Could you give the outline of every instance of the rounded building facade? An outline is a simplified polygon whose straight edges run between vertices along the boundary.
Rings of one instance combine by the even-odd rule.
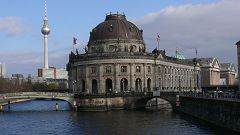
[[[179,60],[177,58],[166,56],[164,51],[155,49],[152,53],[146,52],[146,46],[143,39],[143,30],[141,30],[135,25],[126,19],[125,15],[117,14],[111,14],[106,16],[105,20],[94,28],[92,29],[87,47],[84,54],[78,54],[78,52],[71,52],[69,56],[69,62],[67,66],[69,78],[69,85],[75,92],[93,94],[103,94],[107,92],[121,93],[122,92],[143,92],[152,91],[157,89],[161,91],[183,91],[196,90],[201,88],[200,75],[200,68],[197,62],[192,59]]]

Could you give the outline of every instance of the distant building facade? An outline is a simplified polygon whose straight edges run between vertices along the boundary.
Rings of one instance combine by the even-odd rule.
[[[69,56],[69,62],[67,66],[69,81],[69,86],[77,92],[80,92],[96,94],[108,92],[125,92],[129,91],[138,92],[153,91],[157,89],[161,91],[180,91],[201,90],[201,79],[200,66],[195,59],[189,59],[189,60],[166,56],[165,51],[155,49],[152,53],[146,52],[146,46],[143,39],[143,30],[139,30],[135,25],[126,19],[125,15],[117,14],[111,14],[106,16],[105,21],[96,26],[90,33],[90,38],[84,54],[80,54],[72,52]]]
[[[23,84],[23,83],[25,80],[24,76],[22,75],[24,74],[12,74],[11,81],[16,84],[20,84],[19,85]]]
[[[199,58],[198,61],[200,65],[201,69],[201,75],[202,81],[201,79],[202,85],[202,87],[207,87],[220,85],[220,65],[217,59],[215,58]]]
[[[238,59],[237,57],[238,61],[238,86],[240,92],[240,73],[239,75],[240,69],[240,42],[239,40],[236,44],[237,48],[237,55]]]
[[[0,63],[0,77],[6,78],[7,77],[6,64],[2,63]]]
[[[54,79],[66,79],[67,81],[68,77],[68,71],[67,73],[66,69],[58,69],[55,67],[51,67],[47,69],[44,68],[38,69],[38,77],[44,78],[47,79],[47,78]]]
[[[68,88],[68,73],[65,68],[61,69],[58,69],[54,67],[51,67],[47,69],[44,68],[38,69],[38,79],[35,79],[35,81],[40,82],[47,82],[45,83],[49,84],[53,83],[58,85],[59,86],[64,86],[64,88]]]
[[[225,80],[225,85],[237,85],[235,84],[236,80],[235,78],[236,74],[236,71],[235,66],[231,63],[221,63],[220,66],[221,67],[220,72],[220,78],[224,80]]]

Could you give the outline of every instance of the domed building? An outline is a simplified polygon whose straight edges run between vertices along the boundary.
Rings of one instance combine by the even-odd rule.
[[[184,59],[180,60],[177,58],[166,56],[165,51],[156,49],[151,52],[146,52],[146,45],[143,38],[143,30],[141,30],[134,24],[127,20],[125,15],[119,14],[111,14],[106,16],[105,20],[94,28],[92,29],[87,47],[84,54],[80,54],[77,52],[71,52],[69,56],[69,62],[67,66],[69,77],[69,85],[75,92],[82,93],[103,94],[107,92],[112,92],[116,93],[123,92],[131,92],[129,91],[139,92],[152,91],[157,89],[161,91],[183,91],[196,90],[201,88],[200,75],[200,68],[197,62],[192,59]]]

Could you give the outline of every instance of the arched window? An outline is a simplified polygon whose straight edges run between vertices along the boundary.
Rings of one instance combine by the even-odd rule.
[[[151,79],[149,77],[147,80],[147,87],[148,91],[151,91]]]
[[[128,90],[128,80],[126,78],[122,78],[120,81],[121,87],[121,92],[129,91]]]
[[[97,81],[98,80],[94,79],[92,81],[92,93],[94,94],[98,94],[98,86]]]
[[[138,92],[142,92],[142,82],[140,78],[137,78],[135,82],[135,91]]]
[[[108,78],[107,80],[106,78],[105,85],[105,91],[108,92],[112,92],[113,88],[112,90],[112,80]]]
[[[85,92],[85,82],[86,81],[82,80],[82,87],[81,88],[82,92]]]

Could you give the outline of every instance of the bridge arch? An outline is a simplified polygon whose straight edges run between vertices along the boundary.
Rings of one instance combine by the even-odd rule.
[[[151,109],[166,110],[173,110],[175,105],[175,103],[171,101],[170,101],[167,99],[160,97],[146,97],[147,98],[142,98],[138,99],[134,102],[133,103],[134,108],[139,109]],[[157,107],[156,104],[156,98],[157,98]]]

